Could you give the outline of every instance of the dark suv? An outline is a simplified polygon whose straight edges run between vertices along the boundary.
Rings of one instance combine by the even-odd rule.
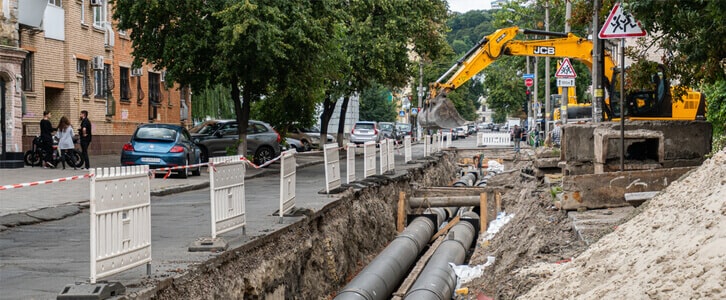
[[[237,146],[237,142],[239,138],[238,128],[238,124],[236,120],[210,120],[202,123],[189,130],[192,136],[192,140],[200,147],[202,161],[207,162],[209,157],[222,156],[228,155],[228,149],[233,151]],[[247,130],[247,155],[254,155],[254,162],[257,164],[262,164],[278,156],[281,152],[280,147],[281,137],[269,124],[259,121],[249,120]]]

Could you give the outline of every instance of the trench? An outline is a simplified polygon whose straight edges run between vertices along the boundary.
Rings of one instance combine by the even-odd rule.
[[[205,298],[224,299],[312,299],[331,298],[352,279],[378,254],[397,237],[396,222],[398,200],[400,191],[411,195],[418,187],[450,186],[457,178],[456,152],[442,152],[417,161],[418,167],[408,169],[406,173],[388,177],[378,176],[367,179],[378,183],[361,189],[349,190],[338,200],[327,205],[320,210],[282,229],[225,252],[195,267],[182,276],[166,279],[158,283],[151,297],[155,299]]]

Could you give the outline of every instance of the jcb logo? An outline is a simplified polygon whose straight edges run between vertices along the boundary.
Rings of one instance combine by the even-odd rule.
[[[538,46],[534,48],[534,54],[547,55],[554,55],[555,53],[555,48],[553,47]]]

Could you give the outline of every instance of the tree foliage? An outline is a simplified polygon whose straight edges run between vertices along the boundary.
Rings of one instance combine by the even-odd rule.
[[[192,104],[193,108],[192,113],[193,120],[202,120],[208,117],[216,119],[231,119],[235,118],[234,104],[229,100],[230,88],[220,84],[215,84],[196,91],[192,96]]]
[[[366,120],[382,122],[394,122],[397,116],[395,103],[391,99],[391,92],[384,87],[378,84],[373,84],[371,87],[363,91],[360,96],[360,120]]]

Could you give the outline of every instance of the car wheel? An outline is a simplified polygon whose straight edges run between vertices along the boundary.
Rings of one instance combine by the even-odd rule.
[[[200,176],[201,174],[201,166],[198,166],[190,172],[194,176]],[[199,157],[198,160],[197,164],[200,164],[201,162],[201,157]]]
[[[181,178],[188,178],[189,176],[190,169],[189,168],[180,169],[178,173]],[[189,159],[188,156],[185,160],[185,166],[189,165]]]
[[[312,149],[312,146],[309,141],[305,140],[300,141],[302,142],[303,146],[303,151],[308,151]],[[300,152],[299,150],[298,152]]]
[[[274,151],[271,147],[267,146],[262,146],[257,149],[257,150],[254,156],[254,160],[256,165],[261,165],[265,163],[274,158]]]

